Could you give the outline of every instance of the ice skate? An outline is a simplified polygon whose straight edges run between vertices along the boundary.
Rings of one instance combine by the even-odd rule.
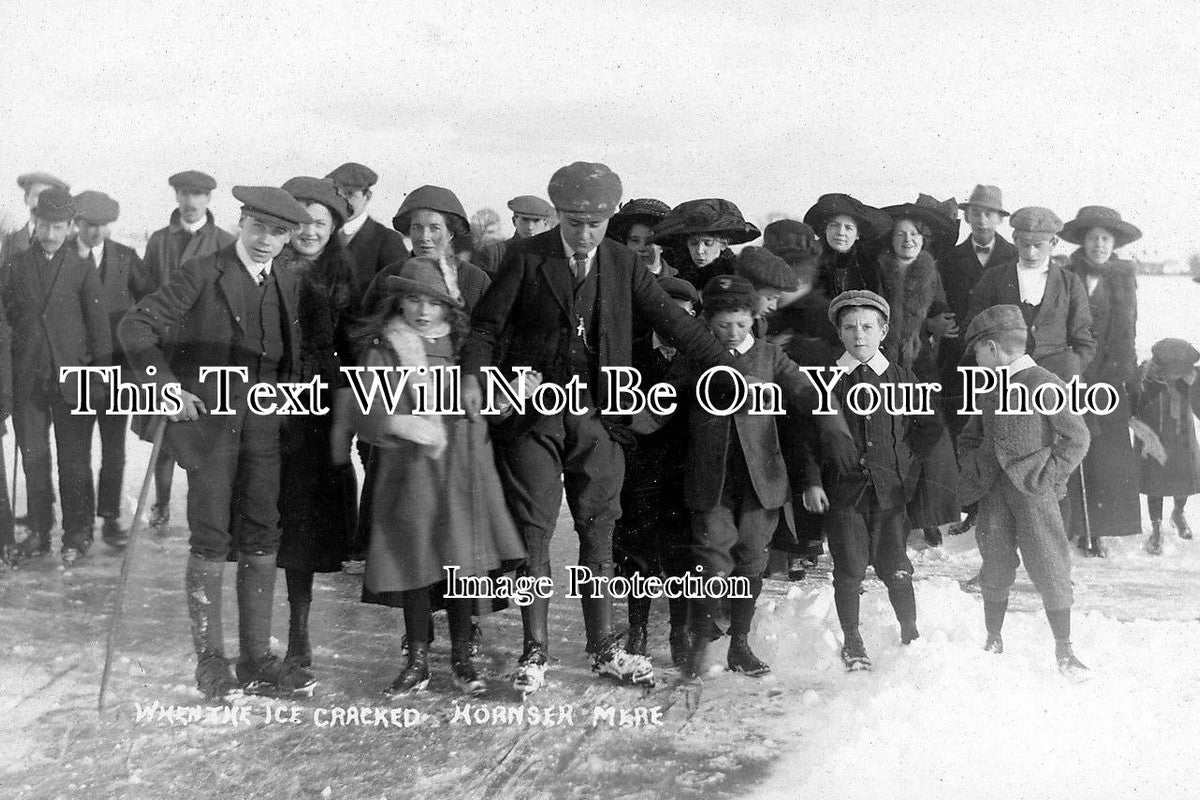
[[[466,656],[459,658],[452,657],[452,671],[455,684],[464,694],[474,697],[479,697],[487,691],[487,684],[479,674],[470,656]]]
[[[241,695],[242,691],[234,676],[229,664],[223,655],[212,653],[208,653],[199,657],[195,673],[197,687],[207,700],[225,701]]]
[[[235,669],[236,676],[244,694],[271,697],[277,697],[282,694],[281,681],[284,671],[282,662],[276,656],[269,655],[253,660],[239,660]]]
[[[548,658],[545,648],[539,644],[528,644],[518,664],[517,672],[514,678],[513,687],[525,696],[540,690],[546,685],[545,677],[548,664]]]
[[[760,677],[771,672],[771,667],[755,655],[749,645],[747,636],[743,634],[733,634],[727,658],[727,665],[731,671],[745,674],[751,677]]]
[[[425,689],[428,684],[430,677],[428,662],[428,645],[424,643],[414,643],[410,648],[405,667],[390,686],[383,693],[389,699],[397,699],[410,693]]]
[[[629,653],[619,645],[613,645],[596,654],[593,659],[592,670],[602,676],[612,678],[622,683],[652,687],[654,683],[653,667],[648,657]]]

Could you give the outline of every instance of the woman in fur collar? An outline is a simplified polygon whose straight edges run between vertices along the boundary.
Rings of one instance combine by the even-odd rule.
[[[1105,382],[1117,389],[1121,402],[1113,414],[1088,417],[1093,441],[1082,467],[1087,497],[1089,537],[1081,507],[1072,511],[1068,533],[1087,555],[1105,556],[1102,537],[1140,534],[1141,522],[1138,489],[1139,462],[1131,446],[1128,426],[1139,388],[1135,341],[1137,314],[1135,265],[1115,256],[1115,250],[1140,238],[1142,231],[1122,219],[1118,211],[1102,206],[1085,206],[1064,226],[1059,238],[1080,246],[1071,256],[1067,268],[1082,277],[1087,290],[1097,352],[1082,376],[1085,383]]]
[[[949,311],[936,263],[929,251],[938,230],[947,236],[950,225],[956,224],[934,209],[912,204],[886,208],[893,221],[888,246],[878,254],[876,266],[880,282],[880,293],[889,303],[893,312],[881,350],[888,359],[913,370],[919,381],[939,381],[938,348],[940,339],[960,335],[957,322]],[[960,522],[961,510],[957,496],[957,467],[949,434],[943,425],[942,435],[927,457],[919,461],[919,477],[915,494],[909,503],[908,511],[912,527],[923,529],[926,541],[933,547],[942,543],[939,526]]]

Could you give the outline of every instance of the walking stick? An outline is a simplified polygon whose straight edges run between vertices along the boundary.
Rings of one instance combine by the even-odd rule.
[[[113,612],[110,621],[106,644],[104,665],[98,700],[98,712],[105,711],[105,698],[110,679],[113,661],[124,613],[125,590],[131,570],[137,541],[138,526],[143,517],[167,423],[167,417],[159,417],[152,424],[154,428],[152,450],[139,495],[134,518],[130,527],[128,542],[123,557],[122,565],[116,589]]]
[[[21,448],[16,441],[15,430],[14,424],[14,440],[13,444],[14,450],[14,459],[12,469],[11,500],[11,512],[15,522],[17,518],[16,504],[17,500],[17,480],[18,466],[21,456]]]
[[[1078,467],[1078,472],[1082,502],[1083,526],[1083,533],[1087,549],[1091,550],[1093,546],[1093,539],[1088,506],[1088,498],[1084,468],[1082,464]]]

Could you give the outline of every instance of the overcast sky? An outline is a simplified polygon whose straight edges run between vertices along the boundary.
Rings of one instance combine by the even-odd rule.
[[[876,206],[914,200],[918,191],[963,200],[976,182],[1000,184],[1009,208],[1047,204],[1066,221],[1083,204],[1113,205],[1146,232],[1145,249],[1183,257],[1200,248],[1197,128],[1200,123],[1199,4],[1192,2],[830,2],[663,2],[656,0],[589,2],[309,2],[65,2],[0,1],[0,177],[0,210],[25,218],[14,176],[29,169],[50,169],[80,188],[104,189],[123,205],[114,237],[131,239],[164,224],[174,201],[165,177],[188,167],[211,172],[220,184],[212,206],[226,226],[236,219],[231,184],[279,183],[296,174],[322,175],[346,159],[366,163],[382,175],[371,212],[388,222],[407,191],[426,182],[451,187],[470,212],[526,192],[542,195],[553,169],[572,160],[603,160],[622,176],[626,197],[655,196],[673,205],[695,197],[726,196],[757,222],[774,210],[800,215],[822,192],[847,191]]]

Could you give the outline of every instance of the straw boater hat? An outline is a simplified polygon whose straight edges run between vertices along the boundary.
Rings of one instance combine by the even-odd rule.
[[[1075,218],[1065,223],[1060,234],[1061,238],[1074,244],[1081,245],[1088,231],[1092,228],[1098,227],[1108,230],[1114,236],[1116,248],[1122,247],[1141,238],[1142,232],[1138,228],[1122,219],[1119,211],[1103,206],[1085,206],[1080,208]]]
[[[633,225],[638,224],[643,224],[653,229],[665,218],[670,214],[671,209],[667,204],[659,200],[651,198],[637,198],[622,204],[616,214],[610,219],[606,235],[610,238],[623,243]]]
[[[666,245],[683,245],[689,236],[707,234],[725,239],[731,244],[742,244],[757,239],[761,234],[757,227],[746,221],[737,206],[728,200],[717,198],[707,198],[687,201],[674,208],[655,228],[654,242]]]
[[[399,274],[386,277],[385,289],[395,293],[423,295],[451,307],[460,307],[462,303],[451,296],[438,262],[432,258],[420,256],[411,258],[404,263]]]
[[[829,193],[819,197],[817,202],[805,213],[803,221],[820,235],[824,230],[829,220],[838,215],[849,216],[857,222],[859,227],[859,238],[864,239],[877,238],[886,234],[891,228],[891,218],[881,210],[867,205],[849,195],[841,193]]]

